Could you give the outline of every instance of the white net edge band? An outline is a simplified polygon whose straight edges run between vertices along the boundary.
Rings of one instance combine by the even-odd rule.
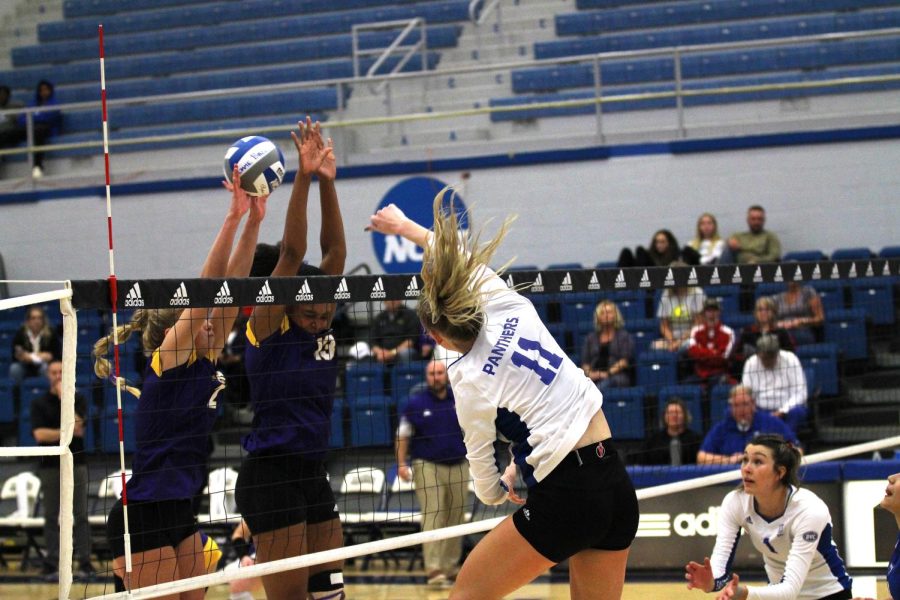
[[[149,586],[128,592],[122,592],[93,597],[87,600],[136,600],[153,598],[227,583],[231,581],[253,578],[294,569],[310,567],[314,565],[388,551],[419,544],[488,531],[504,520],[505,516],[453,526],[431,531],[404,535],[346,547],[244,567],[230,572],[220,571],[212,574]],[[693,479],[637,490],[638,499],[645,499],[720,483],[732,481],[739,476],[739,468]],[[900,435],[889,438],[850,446],[803,457],[803,464],[813,464],[900,445]]]

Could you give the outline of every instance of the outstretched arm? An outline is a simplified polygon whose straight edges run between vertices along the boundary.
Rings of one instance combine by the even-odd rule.
[[[319,152],[325,152],[323,162],[316,172],[319,179],[320,200],[322,215],[322,221],[320,235],[320,244],[322,255],[320,267],[326,274],[335,275],[343,273],[346,261],[347,249],[344,228],[334,181],[336,177],[336,162],[333,150],[333,140],[329,138],[326,145],[322,140],[320,126],[316,123],[311,137],[316,141]]]
[[[235,235],[241,220],[250,207],[249,197],[239,187],[239,175],[236,167],[233,176],[235,180],[235,188],[241,191],[232,193],[232,201],[224,222],[212,245],[201,272],[201,277],[225,277]],[[175,324],[167,333],[160,347],[160,369],[164,371],[186,363],[194,350],[194,341],[201,328],[205,326],[207,321],[207,308],[191,308],[183,311]]]
[[[271,274],[275,276],[293,276],[297,274],[307,250],[307,210],[309,190],[312,176],[332,151],[328,149],[320,149],[318,143],[312,139],[313,129],[311,120],[308,116],[305,122],[299,122],[300,136],[291,131],[291,136],[299,157],[299,168],[295,178],[285,220],[284,232],[278,261]],[[256,306],[250,321],[251,328],[257,340],[265,339],[277,330],[284,316],[284,306]]]
[[[258,238],[260,226],[266,214],[268,196],[250,197],[241,189],[239,175],[236,167],[233,176],[234,185],[224,180],[225,187],[231,191],[234,197],[241,196],[247,197],[249,204],[249,213],[241,235],[229,259],[225,275],[227,277],[245,277],[249,275],[251,269]],[[219,355],[232,328],[234,322],[239,312],[239,307],[217,307],[212,312],[210,319],[214,332],[214,340],[209,353],[212,360]]]
[[[389,205],[377,211],[370,219],[370,225],[365,229],[373,230],[386,235],[398,235],[424,248],[432,234],[426,228],[412,221],[394,204]]]

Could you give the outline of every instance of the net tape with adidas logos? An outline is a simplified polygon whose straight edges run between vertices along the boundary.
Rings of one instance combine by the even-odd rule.
[[[412,274],[398,275],[374,275],[248,278],[236,279],[167,279],[117,280],[117,307],[121,309],[151,308],[275,305],[329,302],[418,299],[422,285],[421,276]],[[841,280],[894,277],[900,276],[900,259],[873,259],[863,260],[707,266],[527,271],[511,271],[504,274],[504,280],[524,293],[567,293],[661,289],[680,286],[700,286]],[[106,308],[110,307],[109,284],[106,280],[72,281],[75,308]]]

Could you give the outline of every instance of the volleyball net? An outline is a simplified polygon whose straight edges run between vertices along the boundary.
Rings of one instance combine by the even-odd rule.
[[[25,369],[25,378],[4,390],[3,430],[13,447],[1,448],[3,456],[17,456],[16,469],[45,475],[47,464],[34,461],[39,452],[60,461],[60,598],[68,597],[72,558],[83,550],[66,525],[85,505],[104,579],[83,590],[89,596],[147,598],[341,560],[365,570],[373,560],[410,569],[421,563],[420,544],[456,538],[461,555],[517,506],[485,506],[473,495],[458,429],[430,429],[442,410],[440,376],[429,371],[432,359],[446,366],[455,359],[434,346],[411,313],[423,283],[418,274],[326,277],[119,280],[115,296],[120,327],[140,312],[156,314],[163,329],[182,309],[242,307],[216,365],[226,386],[192,409],[172,401],[140,401],[144,380],[155,372],[139,334],[123,337],[118,348],[118,378],[99,378],[95,372],[94,342],[110,333],[110,290],[108,281],[71,281],[71,310],[67,310],[69,289],[47,296],[0,301],[0,346],[13,364],[22,357],[12,341],[34,306],[44,307],[50,328],[59,328],[63,385],[60,392],[37,363]],[[709,552],[715,527],[714,508],[736,477],[736,455],[755,432],[785,427],[806,451],[805,483],[815,486],[839,476],[847,458],[891,457],[900,443],[897,403],[900,398],[900,341],[896,324],[899,259],[862,258],[857,260],[682,267],[511,269],[502,277],[530,300],[563,351],[603,390],[606,417],[641,497],[641,523],[631,562],[637,568],[680,568],[681,553],[658,552],[659,544],[680,541],[701,557]],[[327,515],[336,503],[340,527],[333,550],[228,569],[238,554],[236,530],[244,517],[234,491],[254,440],[265,438],[314,439],[309,456],[323,454],[331,492],[307,510]],[[217,543],[222,559],[208,546],[182,550],[193,557],[192,577],[176,581],[169,562],[132,564],[132,593],[114,592],[110,549],[105,543],[106,520],[143,445],[151,443],[158,456],[153,481],[168,482],[186,467],[204,474],[192,497],[192,511],[203,535]],[[269,373],[265,396],[250,392],[261,381],[246,367],[248,315],[253,306],[284,305],[301,321],[303,307],[335,305],[330,331],[306,341],[308,356],[325,359],[329,368],[298,359],[296,372]],[[43,547],[43,513],[33,486],[3,502],[16,513],[1,522],[10,537],[19,536],[24,554]],[[62,440],[32,448],[47,393],[56,391],[62,400]],[[451,471],[450,481],[440,480],[416,455],[438,452]],[[274,422],[261,416],[275,401],[291,404],[295,421]],[[315,476],[286,467],[283,479],[303,486]],[[835,492],[818,489],[837,515],[846,500]],[[189,448],[194,453],[168,465],[164,448]],[[144,497],[126,486],[125,505],[138,505]],[[199,376],[184,371],[176,385],[193,386]],[[407,451],[398,464],[397,436],[408,439]],[[496,453],[502,467],[509,454],[499,440]],[[314,381],[283,390],[273,382]],[[731,431],[728,424],[746,422],[750,433]],[[210,420],[210,429],[197,434],[196,420]],[[77,480],[78,464],[87,466],[87,482]],[[111,342],[104,354],[114,364]]]

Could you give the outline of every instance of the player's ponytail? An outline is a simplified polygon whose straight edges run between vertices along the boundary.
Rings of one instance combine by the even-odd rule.
[[[436,331],[454,340],[470,341],[476,338],[484,323],[483,298],[480,289],[484,275],[479,276],[483,266],[488,264],[515,217],[505,219],[496,236],[484,244],[480,243],[480,232],[473,237],[466,231],[461,231],[452,196],[447,211],[443,205],[444,196],[449,188],[444,188],[435,198],[433,206],[434,226],[432,243],[426,244],[421,275],[424,283],[417,310],[419,318],[427,329]]]
[[[134,332],[141,332],[144,352],[147,356],[162,344],[166,330],[174,325],[183,309],[168,309],[154,310],[140,309],[135,311],[130,321],[124,325],[119,326],[116,333],[120,345],[124,344]],[[112,333],[96,341],[93,348],[94,366],[95,374],[102,379],[110,378],[112,374],[111,364],[106,357],[114,339]],[[139,391],[127,385],[123,380],[113,382],[121,386],[134,395],[139,396]]]

